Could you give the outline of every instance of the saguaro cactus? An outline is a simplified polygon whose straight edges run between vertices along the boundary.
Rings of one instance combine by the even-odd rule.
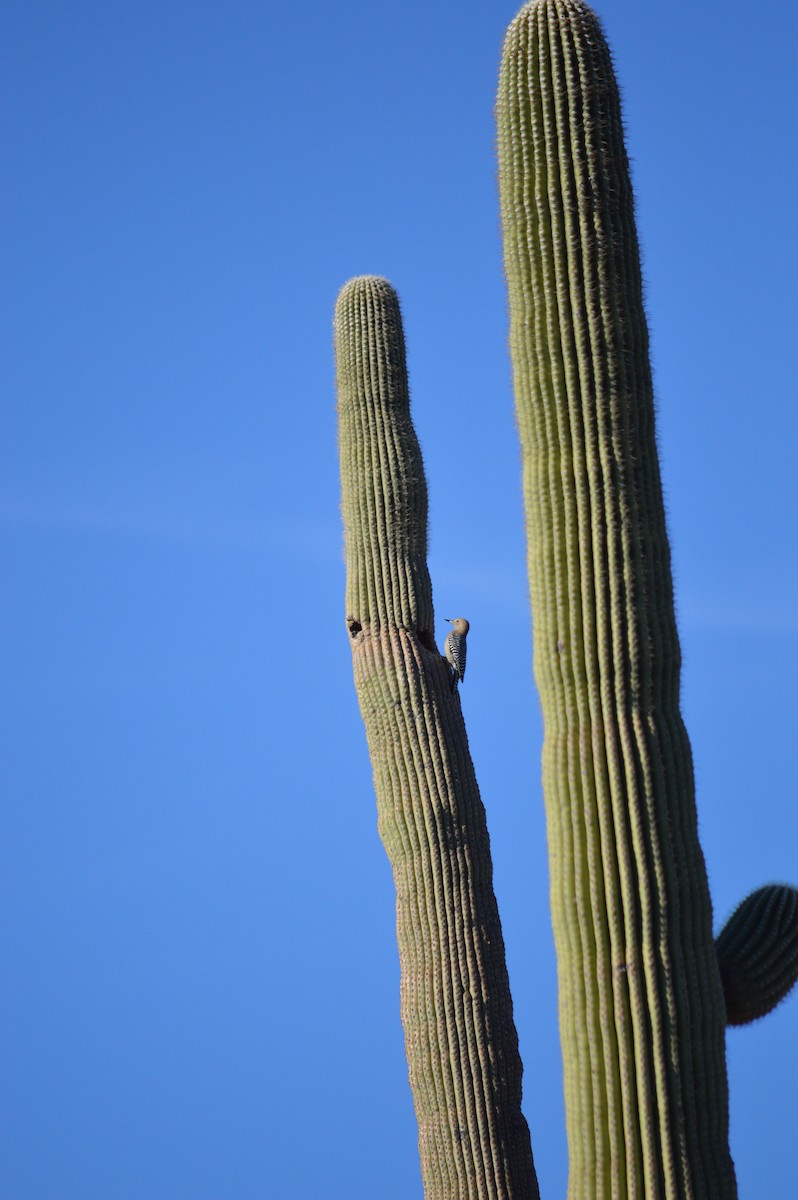
[[[380,834],[392,865],[397,896],[397,933],[401,970],[401,1008],[411,1084],[418,1123],[422,1172],[427,1200],[528,1200],[538,1195],[528,1130],[520,1109],[521,1070],[498,913],[492,885],[492,869],[485,815],[472,765],[457,691],[452,689],[449,668],[434,645],[431,585],[426,561],[427,495],[421,454],[410,416],[402,325],[396,294],[385,279],[366,277],[350,280],[339,296],[335,319],[339,406],[339,434],[347,574],[347,624],[352,648],[355,682],[373,766]]]
[[[550,849],[552,905],[559,974],[561,1031],[565,1063],[571,1197],[735,1197],[737,1188],[729,1152],[723,992],[713,940],[710,898],[697,832],[691,752],[679,709],[680,656],[654,428],[654,409],[636,230],[618,94],[609,53],[596,17],[581,0],[537,0],[520,11],[505,40],[498,103],[500,181],[516,402],[522,443],[536,673],[544,715],[543,775]]]
[[[729,1152],[724,1030],[769,1012],[798,976],[798,890],[773,884],[746,899],[713,942],[710,896],[697,830],[691,752],[679,708],[680,658],[654,426],[654,409],[633,202],[614,72],[597,18],[581,0],[532,0],[511,24],[504,47],[498,102],[500,184],[517,412],[522,444],[536,674],[544,716],[543,777],[550,851],[552,912],[557,953],[570,1165],[569,1200],[736,1200],[736,1182]],[[521,1073],[485,824],[456,690],[434,642],[432,596],[426,561],[427,494],[420,452],[410,418],[403,337],[397,299],[387,281],[363,276],[342,289],[336,312],[340,442],[347,571],[347,617],[357,692],[370,746],[381,833],[396,880],[403,1017],[427,1200],[538,1196],[528,1133],[520,1108]]]

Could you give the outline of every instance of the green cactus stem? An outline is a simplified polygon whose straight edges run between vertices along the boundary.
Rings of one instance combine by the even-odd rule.
[[[784,999],[798,979],[798,889],[790,886],[773,884],[762,887],[743,900],[726,923],[716,939],[716,947],[725,999],[728,1025],[744,1025],[766,1015]]]
[[[537,0],[523,8],[508,30],[503,53],[497,112],[502,214],[511,321],[510,340],[523,464],[536,677],[544,715],[543,777],[550,853],[552,908],[557,955],[572,1200],[643,1197],[660,1200],[732,1200],[737,1190],[729,1151],[724,999],[713,940],[711,903],[697,831],[691,752],[679,709],[680,658],[655,434],[651,378],[633,203],[617,88],[605,40],[595,14],[578,0]]]
[[[484,811],[474,773],[457,692],[451,690],[449,669],[434,645],[431,585],[426,561],[427,497],[422,458],[410,416],[403,332],[397,296],[388,282],[375,276],[350,280],[339,296],[335,316],[342,499],[347,573],[346,608],[356,689],[366,730],[377,798],[379,831],[393,869],[397,898],[397,934],[401,971],[401,1009],[411,1084],[418,1123],[421,1164],[426,1200],[531,1200],[538,1195],[527,1126],[521,1111],[521,1072]]]

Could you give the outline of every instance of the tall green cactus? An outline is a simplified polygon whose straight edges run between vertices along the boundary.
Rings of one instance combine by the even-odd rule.
[[[697,830],[691,754],[679,707],[680,658],[654,427],[654,411],[637,239],[619,99],[608,49],[595,15],[579,0],[537,0],[520,11],[505,40],[498,101],[500,183],[516,401],[523,453],[536,674],[544,715],[543,775],[550,849],[552,907],[558,964],[572,1199],[593,1200],[598,1196],[734,1197],[737,1189],[729,1153],[724,1001],[712,934],[712,911]]]
[[[547,817],[570,1159],[569,1200],[735,1200],[737,1187],[729,1151],[724,1029],[767,1013],[798,977],[798,890],[774,884],[748,897],[713,942],[710,896],[697,830],[691,752],[679,708],[680,659],[658,459],[638,249],[618,93],[608,50],[596,17],[581,0],[532,0],[509,27],[502,59],[498,105],[500,184],[517,412],[522,445],[536,674],[544,714],[543,778]],[[356,682],[374,773],[380,831],[395,874],[405,1036],[427,1200],[535,1200],[537,1190],[528,1133],[520,1108],[521,1073],[485,821],[456,692],[434,641],[431,585],[426,563],[427,494],[421,455],[410,417],[403,336],[397,298],[386,280],[362,276],[343,287],[336,311],[340,446],[347,571],[347,618]]]
[[[410,415],[402,323],[396,294],[386,280],[365,276],[351,280],[339,295],[335,318],[342,497],[347,575],[346,604],[356,687],[373,767],[380,833],[392,866],[397,896],[397,933],[401,970],[401,1008],[409,1070],[419,1128],[419,1150],[427,1200],[534,1200],[537,1190],[528,1129],[520,1108],[521,1070],[499,918],[492,883],[492,866],[484,811],[474,773],[457,692],[451,689],[449,671],[434,644],[432,594],[426,559],[427,492],[420,450]]]

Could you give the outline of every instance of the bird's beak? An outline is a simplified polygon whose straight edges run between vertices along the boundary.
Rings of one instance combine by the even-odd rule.
[[[453,620],[448,618],[445,618],[445,620],[449,623],[453,623]]]

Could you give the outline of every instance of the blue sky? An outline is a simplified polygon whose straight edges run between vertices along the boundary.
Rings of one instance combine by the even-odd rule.
[[[2,1192],[6,1200],[420,1199],[416,1138],[399,1021],[392,882],[381,846],[344,625],[331,322],[338,287],[358,272],[388,275],[403,298],[415,419],[425,454],[431,499],[430,560],[438,612],[462,611],[473,622],[464,709],[489,821],[525,1075],[525,1101],[544,1198],[564,1194],[566,1165],[539,762],[541,733],[533,682],[517,442],[514,434],[491,115],[500,46],[513,3],[268,5],[248,1],[12,3],[2,15],[5,332],[0,484],[4,740],[2,755]],[[684,708],[696,760],[700,825],[718,922],[756,885],[798,879],[798,819],[794,772],[798,622],[795,377],[794,5],[603,2],[600,8],[622,86],[648,295],[662,457],[684,656]],[[798,997],[763,1022],[729,1035],[733,1151],[744,1196],[795,1191],[794,1119],[798,1106]]]

